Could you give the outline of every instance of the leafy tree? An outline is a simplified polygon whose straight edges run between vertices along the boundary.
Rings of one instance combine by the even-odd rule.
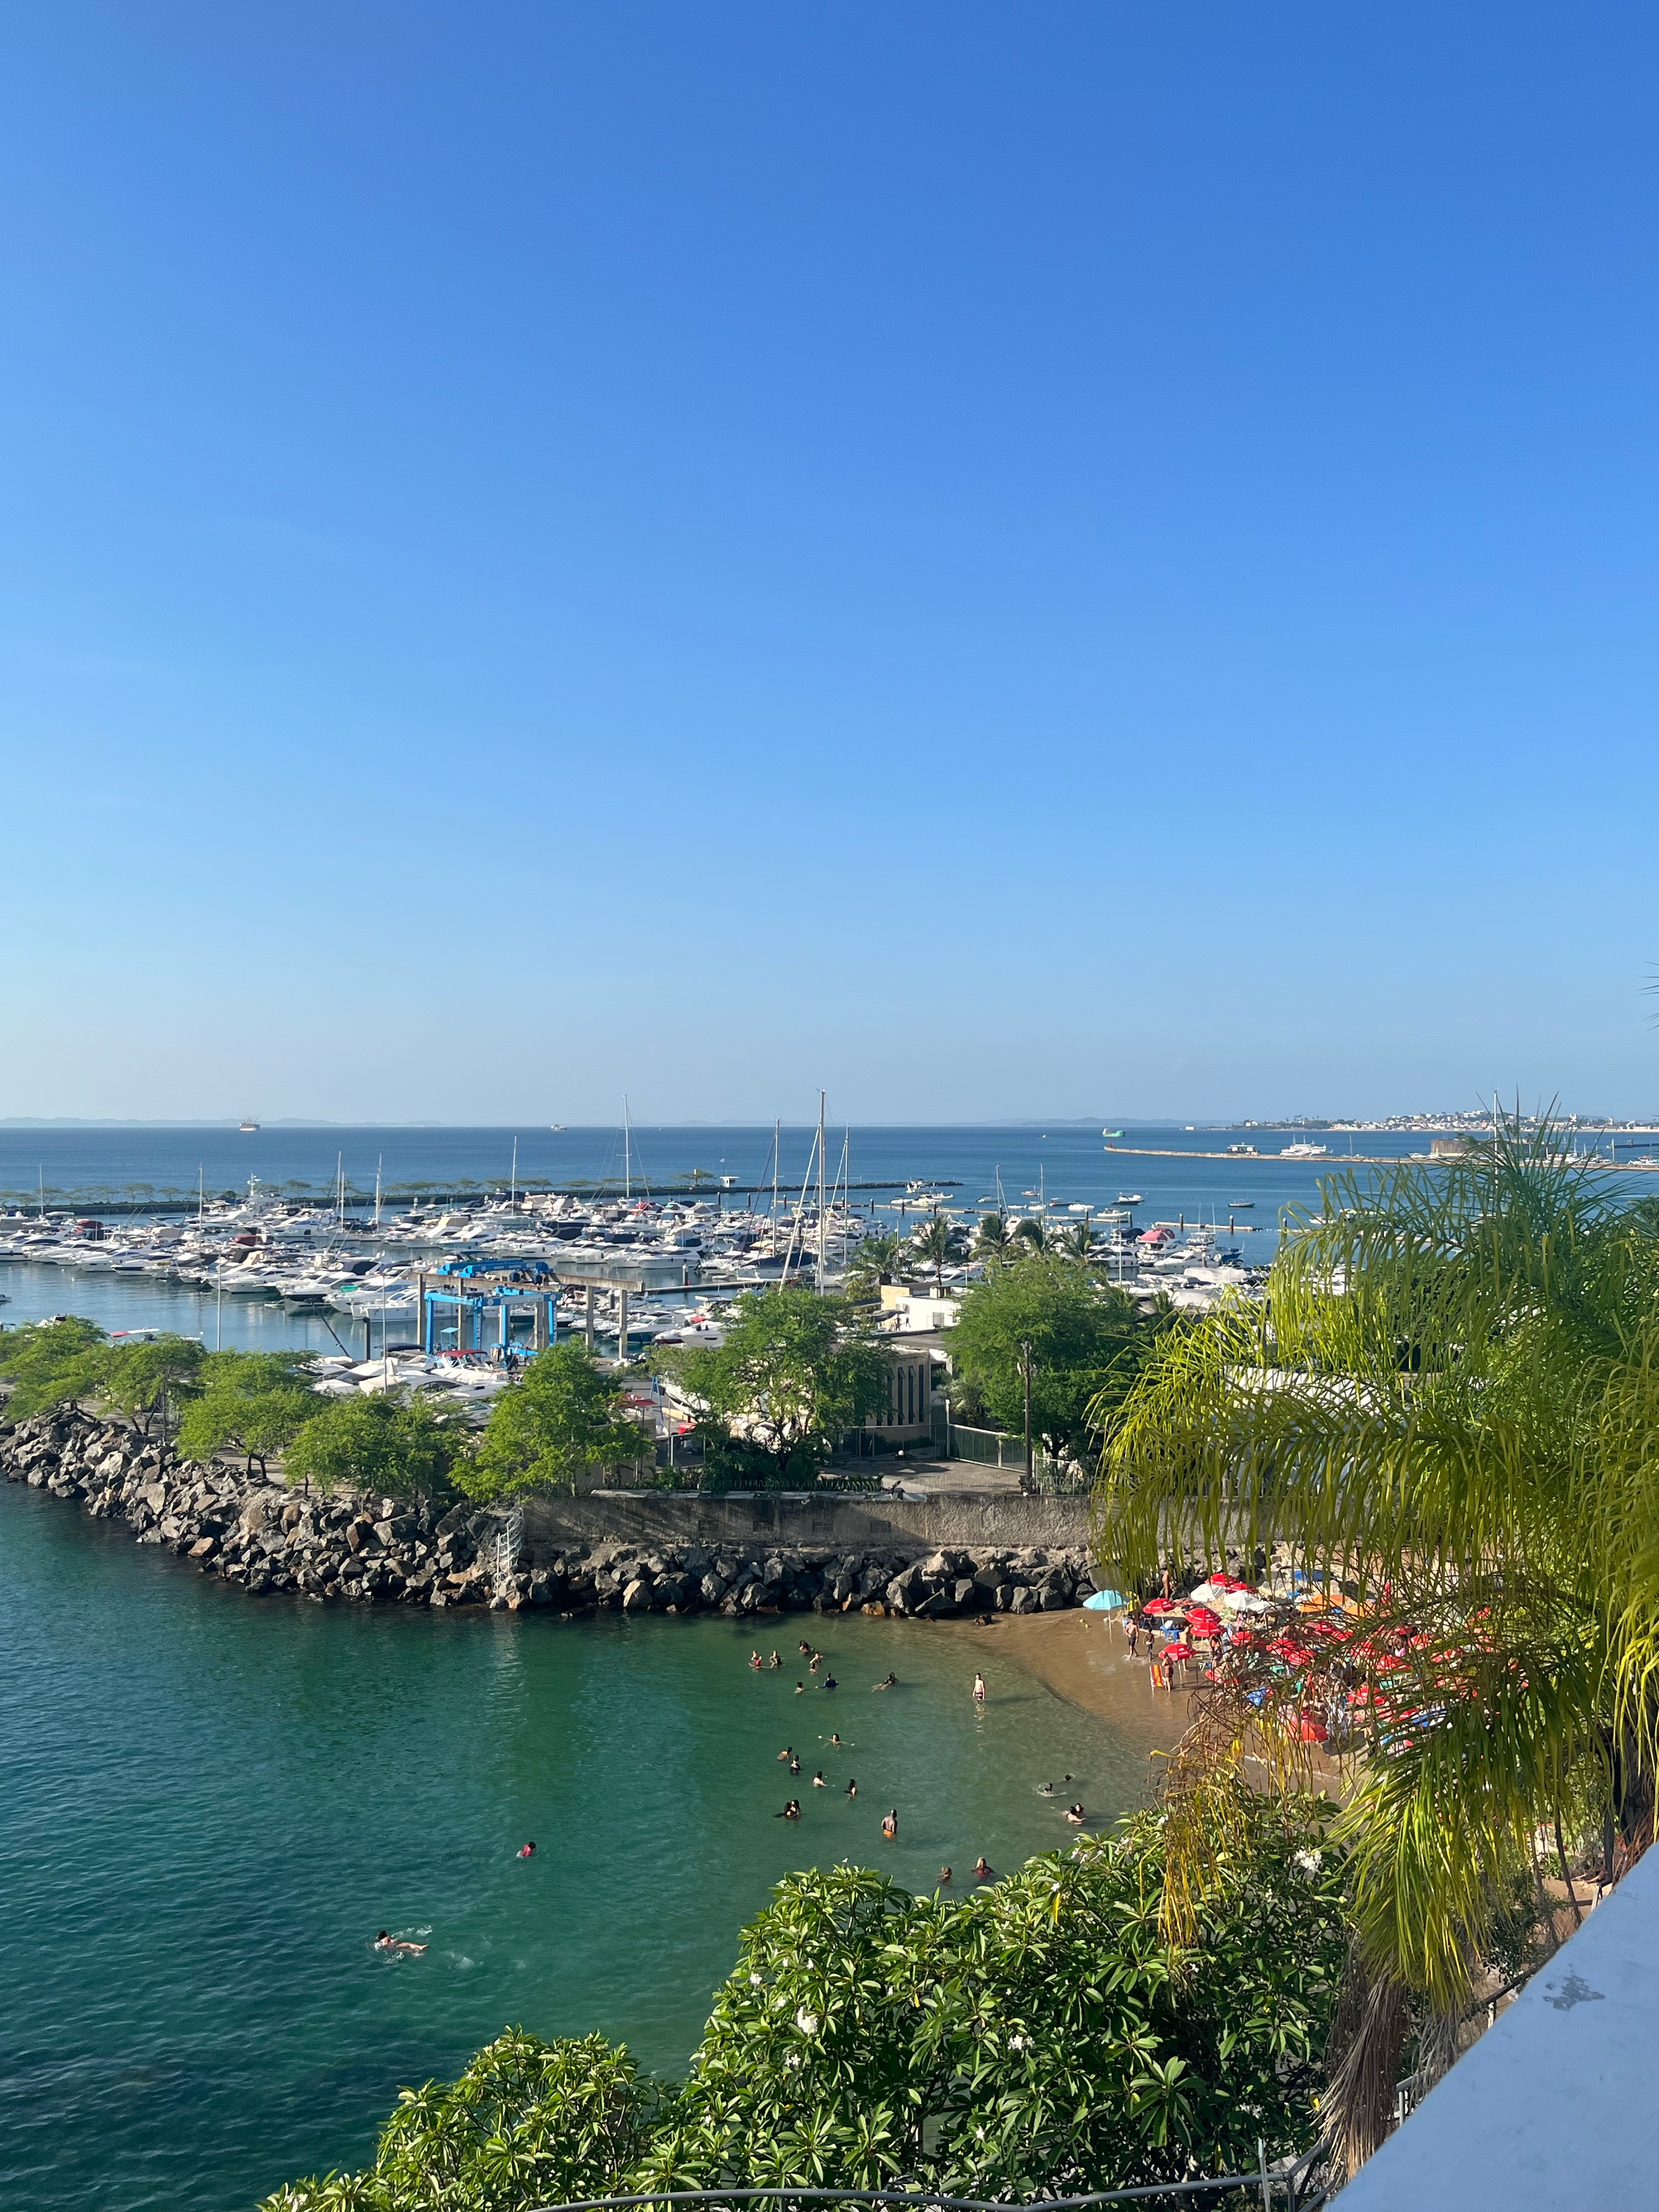
[[[1570,1160],[1556,1128],[1525,1129],[1516,1117],[1462,1162],[1336,1174],[1322,1184],[1318,1217],[1297,1222],[1271,1273],[1267,1306],[1226,1300],[1194,1326],[1170,1334],[1116,1419],[1099,1496],[1108,1560],[1126,1587],[1167,1559],[1171,1539],[1206,1563],[1232,1547],[1288,1543],[1306,1573],[1336,1578],[1370,1615],[1340,1650],[1345,1691],[1358,1691],[1352,1775],[1338,1832],[1350,1855],[1354,1937],[1332,2106],[1350,2166],[1382,2139],[1407,2039],[1416,2034],[1419,2060],[1447,2061],[1480,1962],[1504,1954],[1517,1867],[1537,1886],[1539,1832],[1577,1841],[1605,1821],[1604,1855],[1637,1849],[1652,1832],[1659,1610],[1659,1238],[1613,1206],[1594,1171]],[[1251,1728],[1218,1709],[1182,1753],[1166,1915],[1178,1922],[1199,1897],[1218,1824],[1204,1810],[1250,1744],[1291,1762],[1316,1676],[1302,1664],[1239,1672]]]
[[[1054,1241],[1055,1249],[1063,1255],[1086,1267],[1094,1257],[1091,1217],[1085,1214],[1083,1218],[1073,1222],[1059,1231]]]
[[[999,1426],[1012,1433],[1024,1430],[1025,1346],[1030,1346],[1032,1430],[1055,1455],[1082,1450],[1104,1412],[1126,1395],[1159,1336],[1170,1324],[1167,1308],[1146,1316],[1127,1292],[1095,1284],[1073,1260],[1027,1249],[995,1269],[962,1301],[957,1324],[945,1339],[952,1367]]]
[[[811,1478],[841,1433],[889,1403],[891,1370],[889,1352],[848,1302],[795,1285],[741,1297],[721,1346],[663,1348],[653,1357],[724,1434],[768,1454],[777,1484]]]
[[[748,1929],[683,2087],[643,2098],[627,2057],[599,2039],[544,2045],[515,2030],[477,2058],[458,2083],[407,2093],[368,2174],[301,2184],[269,2199],[264,2212],[421,2212],[439,2205],[510,2212],[574,2197],[703,2186],[892,2187],[1018,2202],[1255,2166],[1259,2141],[1275,2157],[1304,2148],[1315,2134],[1319,2066],[1343,1960],[1340,1859],[1325,1848],[1319,1801],[1272,1805],[1241,1793],[1222,1868],[1192,1941],[1172,1941],[1158,1917],[1164,1822],[1146,1814],[1070,1852],[1045,1856],[960,1902],[910,1896],[879,1874],[845,1865],[792,1875]]]
[[[88,1319],[72,1317],[0,1330],[0,1374],[13,1384],[6,1406],[9,1417],[16,1420],[59,1404],[74,1404],[95,1394],[99,1385],[100,1357],[106,1346],[106,1332]]]
[[[550,2043],[512,2027],[476,2055],[458,2081],[402,2091],[399,2106],[383,2129],[373,2166],[361,2174],[335,2174],[283,2187],[265,2201],[261,2212],[507,2212],[611,2194],[617,2175],[629,2172],[643,2151],[658,2098],[627,2054],[597,2034]]]
[[[285,1459],[287,1480],[328,1492],[339,1486],[393,1496],[428,1496],[446,1490],[465,1452],[464,1425],[458,1417],[437,1412],[423,1397],[393,1391],[331,1401],[301,1428]]]
[[[492,1498],[540,1488],[575,1488],[580,1477],[595,1468],[640,1456],[642,1436],[638,1424],[622,1415],[620,1393],[580,1345],[569,1342],[546,1349],[530,1362],[516,1383],[497,1400],[477,1454],[458,1472],[459,1485],[476,1498]]]
[[[251,1472],[256,1462],[263,1479],[269,1456],[287,1451],[306,1423],[321,1414],[325,1403],[302,1377],[309,1356],[303,1353],[244,1353],[231,1352],[209,1355],[201,1364],[200,1394],[188,1404],[179,1426],[176,1447],[183,1457],[202,1460],[228,1447],[244,1453]]]
[[[914,1251],[935,1272],[936,1289],[943,1296],[943,1267],[964,1257],[967,1248],[962,1231],[940,1210],[935,1209],[927,1223],[915,1231],[911,1242]]]
[[[111,1409],[127,1417],[148,1437],[157,1419],[164,1419],[169,1407],[189,1396],[196,1389],[205,1356],[200,1341],[166,1332],[149,1340],[106,1347],[98,1354],[98,1381],[101,1397]]]

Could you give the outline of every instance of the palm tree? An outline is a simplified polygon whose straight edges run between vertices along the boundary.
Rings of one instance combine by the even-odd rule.
[[[1091,1216],[1085,1213],[1082,1219],[1073,1223],[1060,1231],[1054,1241],[1054,1249],[1085,1266],[1094,1258],[1091,1221]]]
[[[1651,1835],[1659,1679],[1659,1238],[1610,1206],[1605,1185],[1569,1157],[1553,1123],[1530,1133],[1502,1117],[1489,1147],[1455,1166],[1346,1173],[1322,1185],[1321,1213],[1292,1227],[1261,1305],[1231,1300],[1170,1338],[1112,1425],[1100,1486],[1106,1548],[1124,1588],[1167,1559],[1172,1531],[1206,1563],[1285,1545],[1303,1571],[1369,1612],[1363,1629],[1308,1666],[1230,1665],[1172,1765],[1170,1917],[1190,1924],[1247,1753],[1266,1754],[1288,1784],[1304,1771],[1310,1716],[1323,1698],[1362,1717],[1343,1762],[1352,1770],[1334,1839],[1347,1852],[1353,1953],[1331,2057],[1334,2136],[1350,2170],[1368,2155],[1389,2125],[1400,2055],[1414,2027],[1420,2058],[1448,2063],[1502,1905],[1520,1877],[1542,1894],[1535,1838],[1581,1840],[1604,1822],[1609,1875],[1619,1827],[1629,1855]]]
[[[1023,1240],[1034,1251],[1041,1253],[1049,1249],[1049,1236],[1043,1222],[1036,1218],[1022,1219],[1016,1226],[1012,1235],[1017,1239]]]
[[[940,1209],[935,1209],[927,1224],[913,1234],[912,1247],[920,1257],[935,1270],[937,1293],[943,1296],[943,1271],[945,1265],[966,1256],[966,1243],[962,1231]]]
[[[846,1296],[854,1299],[867,1299],[876,1293],[882,1278],[890,1275],[900,1260],[902,1248],[900,1237],[890,1231],[864,1236],[846,1273],[844,1286]]]
[[[973,1249],[973,1257],[981,1261],[993,1262],[1007,1257],[1009,1244],[1009,1233],[1004,1216],[998,1212],[989,1212],[981,1217]]]

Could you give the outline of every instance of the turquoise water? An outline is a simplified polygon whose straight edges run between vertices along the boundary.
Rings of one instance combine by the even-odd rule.
[[[45,1494],[0,1486],[0,2203],[36,2212],[242,2208],[287,2176],[362,2160],[399,2085],[450,2072],[509,2021],[551,2033],[602,2029],[665,2071],[683,2067],[745,1921],[791,1867],[851,1857],[930,1887],[944,1859],[963,1874],[981,1851],[1000,1869],[1066,1840],[1060,1810],[1034,1790],[1067,1771],[1091,1809],[1125,1809],[1145,1788],[1146,1752],[1012,1668],[989,1667],[991,1703],[973,1707],[970,1656],[952,1630],[790,1615],[766,1626],[785,1655],[813,1626],[842,1687],[795,1695],[796,1668],[756,1676],[745,1665],[751,1632],[714,1620],[556,1624],[544,1618],[384,1613],[251,1601]],[[429,1941],[424,1958],[388,1961],[369,1948],[381,1925]],[[889,1804],[900,1810],[900,1842],[884,1846],[878,1826]],[[805,1770],[793,1783],[775,1753],[793,1741]],[[804,1800],[799,1826],[772,1817],[791,1793]],[[890,1666],[901,1689],[870,1693]]]

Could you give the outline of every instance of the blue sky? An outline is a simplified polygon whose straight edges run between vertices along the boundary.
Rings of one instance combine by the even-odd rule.
[[[1394,1110],[1504,1092],[1630,1113],[1659,1107],[1655,828],[1656,16],[1638,7],[979,4],[94,7],[14,9],[1,38],[0,906],[8,949],[0,1113],[611,1120],[625,1088],[640,1118],[807,1116],[820,1082],[853,1120]]]

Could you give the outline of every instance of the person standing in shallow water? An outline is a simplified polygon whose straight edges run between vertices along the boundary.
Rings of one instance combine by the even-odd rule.
[[[896,1840],[898,1833],[898,1823],[896,1809],[893,1808],[882,1819],[881,1832],[885,1839]]]
[[[987,1701],[987,1687],[982,1674],[977,1672],[975,1675],[972,1692],[974,1699],[976,1703],[982,1705]]]

